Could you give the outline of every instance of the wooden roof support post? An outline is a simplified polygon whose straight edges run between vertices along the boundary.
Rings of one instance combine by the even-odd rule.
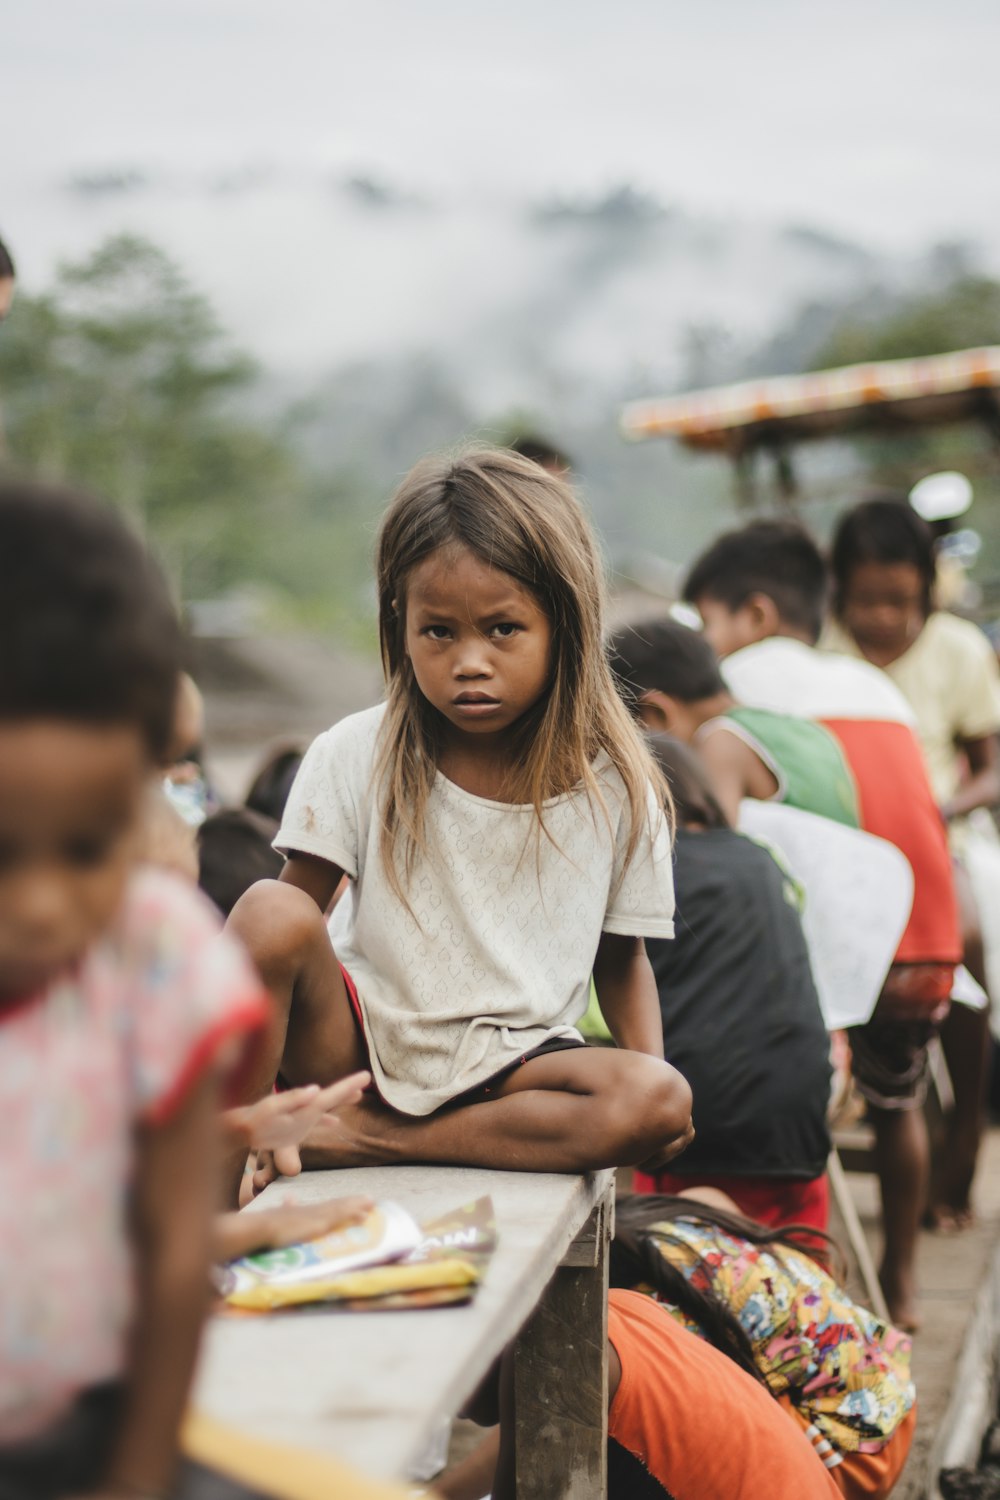
[[[757,509],[756,456],[754,449],[741,446],[732,446],[730,451],[734,469],[737,503],[740,508],[746,510]]]
[[[777,489],[780,500],[786,508],[792,509],[799,493],[795,469],[790,448],[781,442],[775,442],[772,448]]]

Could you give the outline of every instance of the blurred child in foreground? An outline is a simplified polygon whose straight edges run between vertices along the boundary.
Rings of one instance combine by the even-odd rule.
[[[164,1495],[171,1484],[178,1422],[185,1402],[207,1298],[211,1227],[218,1189],[216,1139],[220,1082],[266,1014],[261,986],[236,946],[220,936],[207,906],[171,875],[137,868],[146,785],[169,742],[180,659],[179,630],[163,581],[129,531],[104,507],[72,494],[14,481],[0,486],[0,968],[0,1091],[15,1126],[0,1204],[0,1259],[5,1311],[0,1342],[0,1474],[4,1499],[42,1500],[93,1491],[110,1500]]]

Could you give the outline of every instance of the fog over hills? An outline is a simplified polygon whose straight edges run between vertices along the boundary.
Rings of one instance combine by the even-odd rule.
[[[448,197],[358,170],[334,175],[260,165],[201,175],[146,172],[141,166],[96,166],[61,182],[36,185],[18,208],[18,256],[28,290],[44,287],[59,259],[81,257],[112,232],[143,233],[167,250],[209,298],[235,341],[259,357],[265,376],[259,399],[277,408],[306,401],[298,432],[314,458],[339,469],[357,467],[383,489],[428,447],[447,445],[469,429],[497,432],[513,412],[531,417],[571,449],[614,551],[653,544],[673,557],[686,555],[730,501],[724,466],[689,459],[664,443],[628,449],[616,435],[616,412],[625,398],[808,365],[843,307],[878,306],[941,275],[942,252],[923,248],[904,258],[809,226],[694,213],[622,184],[592,196],[517,197],[494,188]],[[671,540],[659,540],[665,504],[671,513]]]
[[[459,375],[466,396],[483,411],[513,403],[532,406],[566,385],[608,390],[672,388],[689,376],[715,378],[720,363],[734,369],[803,307],[911,285],[927,273],[925,252],[905,261],[806,226],[706,217],[619,185],[597,196],[520,200],[491,193],[448,200],[359,172],[334,178],[258,166],[202,178],[148,175],[139,167],[97,168],[38,190],[30,211],[18,215],[28,242],[18,248],[29,287],[42,281],[57,257],[81,255],[106,234],[124,229],[149,235],[177,258],[195,284],[208,293],[226,326],[277,374],[299,378],[361,362],[429,356]]]

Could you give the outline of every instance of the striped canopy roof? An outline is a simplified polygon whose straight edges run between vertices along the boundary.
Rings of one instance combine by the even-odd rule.
[[[738,455],[756,446],[834,436],[864,428],[887,430],[980,418],[1000,419],[1000,345],[928,357],[862,364],[796,376],[768,378],[661,399],[632,402],[622,410],[621,432],[632,440],[671,435],[692,448]]]

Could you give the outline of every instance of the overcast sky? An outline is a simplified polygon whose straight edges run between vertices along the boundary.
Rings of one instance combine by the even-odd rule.
[[[0,112],[5,118],[0,224],[7,225],[40,184],[80,170],[132,165],[179,173],[226,170],[260,162],[295,171],[363,169],[427,193],[590,191],[624,179],[692,209],[806,221],[893,248],[940,239],[1000,240],[1000,89],[1000,6],[993,0],[848,0],[822,7],[791,0],[435,0],[49,0],[27,6],[0,0]]]

